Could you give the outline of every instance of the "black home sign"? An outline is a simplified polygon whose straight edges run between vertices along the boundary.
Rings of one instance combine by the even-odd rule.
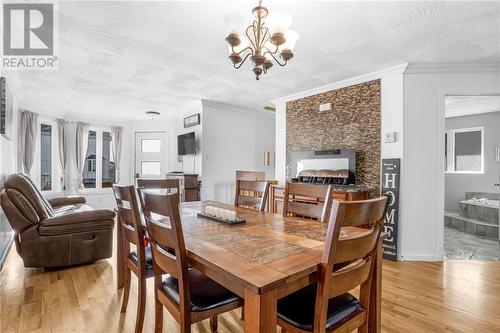
[[[400,159],[382,159],[382,193],[389,197],[389,205],[384,223],[384,231],[386,234],[383,245],[383,258],[391,260],[397,260],[398,240],[398,226],[399,204],[399,193],[400,171]]]

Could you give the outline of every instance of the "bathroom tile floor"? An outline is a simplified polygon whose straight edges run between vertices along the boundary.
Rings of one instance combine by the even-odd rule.
[[[498,240],[494,240],[483,237],[465,233],[453,228],[445,226],[444,246],[445,254],[445,260],[481,260],[485,261],[494,260],[500,260],[500,246]]]

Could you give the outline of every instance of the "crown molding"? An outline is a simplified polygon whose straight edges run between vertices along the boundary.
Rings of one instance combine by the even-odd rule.
[[[444,73],[473,73],[496,72],[500,72],[500,62],[498,63],[459,63],[449,64],[439,63],[417,64],[409,64],[404,74],[413,74]]]
[[[201,102],[203,107],[211,107],[221,109],[232,112],[249,115],[253,116],[257,116],[270,119],[275,119],[275,113],[263,110],[261,111],[243,107],[231,104],[220,102],[210,100],[202,99]]]
[[[325,92],[343,88],[354,85],[379,79],[389,76],[396,75],[402,75],[405,71],[409,63],[404,63],[392,67],[354,77],[340,81],[335,82],[331,83],[307,90],[275,99],[270,102],[277,104],[302,98],[314,95]]]

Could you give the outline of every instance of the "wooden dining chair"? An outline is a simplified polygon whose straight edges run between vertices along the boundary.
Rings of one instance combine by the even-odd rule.
[[[166,189],[168,193],[176,193],[180,196],[180,184],[179,179],[143,179],[139,178],[141,179],[137,179],[137,184],[139,188],[152,189]]]
[[[155,332],[162,332],[163,322],[163,305],[180,324],[180,332],[185,333],[191,331],[191,324],[210,318],[211,332],[217,332],[217,315],[237,308],[242,305],[242,299],[194,268],[189,268],[179,210],[178,196],[174,194],[159,194],[141,190],[140,196],[152,248],[155,288]],[[161,279],[163,274],[170,274],[165,280]]]
[[[333,190],[331,185],[308,184],[302,183],[293,183],[287,182],[285,186],[283,209],[283,216],[297,216],[307,218],[316,219],[322,222],[326,222],[331,209],[331,206],[333,198]]]
[[[291,332],[301,333],[306,332],[351,332],[356,329],[360,332],[368,333],[368,321],[370,308],[370,289],[375,263],[375,258],[385,215],[387,210],[388,198],[384,196],[379,198],[369,200],[344,202],[334,201],[327,233],[320,269],[319,281],[283,298],[278,301],[278,324],[282,329],[282,333]],[[365,232],[349,237],[338,239],[343,226],[371,226]],[[359,299],[348,292],[360,285]]]
[[[150,247],[145,245],[143,228],[136,196],[134,186],[125,186],[113,184],[113,190],[117,206],[119,226],[122,230],[123,242],[125,269],[124,292],[122,301],[121,312],[125,312],[127,308],[129,296],[131,280],[131,271],[138,277],[138,303],[136,319],[135,332],[142,332],[145,311],[146,297],[146,279],[154,276],[153,267],[153,261]],[[135,246],[137,250],[131,251],[130,244]]]
[[[261,211],[265,210],[269,190],[270,182],[268,181],[257,181],[237,180],[236,183],[235,198],[234,205],[240,207],[249,208]]]

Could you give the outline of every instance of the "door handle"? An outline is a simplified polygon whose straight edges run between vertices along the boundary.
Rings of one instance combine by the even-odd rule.
[[[494,184],[494,186],[500,186],[500,184]]]

